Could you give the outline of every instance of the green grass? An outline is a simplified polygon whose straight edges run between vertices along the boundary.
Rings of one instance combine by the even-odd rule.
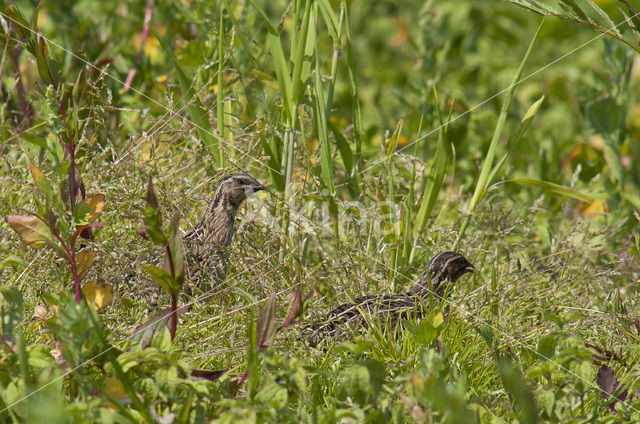
[[[96,260],[81,282],[103,282],[113,288],[113,301],[98,312],[75,301],[70,261],[52,250],[27,248],[4,220],[0,226],[1,295],[0,408],[0,422],[118,422],[172,420],[176,422],[625,422],[638,420],[640,405],[635,398],[610,410],[595,381],[600,362],[585,342],[613,355],[607,362],[625,386],[637,388],[639,247],[640,161],[637,88],[635,23],[596,39],[623,15],[605,2],[565,2],[567,9],[552,9],[549,1],[535,7],[545,18],[504,2],[283,2],[176,2],[153,4],[150,39],[140,47],[145,4],[79,2],[73,9],[44,3],[39,7],[38,31],[57,44],[47,43],[23,27],[0,39],[0,150],[0,215],[39,215],[68,242],[75,229],[89,219],[69,213],[69,161],[62,148],[69,138],[75,141],[74,160],[88,197],[102,192],[107,200],[92,241],[80,239],[74,249],[97,252]],[[251,197],[239,213],[226,286],[181,315],[175,338],[162,329],[146,348],[128,338],[134,329],[170,303],[170,297],[139,268],[161,247],[139,236],[149,178],[153,180],[165,231],[178,210],[185,233],[197,223],[220,177],[240,167],[270,187],[270,192]],[[424,320],[411,319],[391,331],[373,318],[369,330],[349,329],[344,339],[311,347],[299,330],[339,304],[365,294],[399,292],[411,287],[433,255],[455,247],[476,266]],[[298,287],[315,294],[305,302],[302,323],[279,329],[268,347],[263,347],[266,323],[281,324],[290,313],[290,298]],[[2,6],[3,19],[32,26],[32,4],[18,0],[16,9]],[[228,371],[214,382],[195,377],[202,369]],[[135,66],[132,90],[124,91],[121,83]],[[51,187],[29,169],[30,163],[42,170]],[[583,48],[549,67],[541,69],[582,44]],[[530,74],[534,74],[507,92],[494,96]]]

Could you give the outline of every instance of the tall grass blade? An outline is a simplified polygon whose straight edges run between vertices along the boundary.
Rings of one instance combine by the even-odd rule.
[[[224,87],[223,72],[224,68],[223,63],[224,63],[223,44],[224,37],[223,16],[223,8],[220,8],[219,15],[218,38],[218,64],[217,87],[217,107],[216,105],[217,119],[218,133],[222,139],[227,140],[224,115],[224,106],[223,102],[224,96]],[[220,160],[223,160],[221,156]]]
[[[269,45],[274,65],[284,107],[289,121],[292,122],[294,119],[293,105],[289,102],[292,96],[292,85],[288,63],[284,53],[281,40],[280,35],[260,6],[256,4],[255,0],[248,0],[262,18],[267,26]]]
[[[358,85],[357,76],[355,71],[356,67],[352,48],[350,28],[348,11],[346,2],[341,2],[341,6],[344,10],[345,24],[345,46],[347,53],[348,66],[347,67],[352,100],[352,110],[355,140],[356,144],[356,174],[361,160],[361,145],[362,141],[361,137],[362,131],[362,116],[358,90]]]
[[[327,102],[325,94],[321,84],[320,77],[319,61],[316,49],[316,69],[314,77],[315,111],[316,128],[319,144],[320,142],[321,170],[321,179],[324,186],[328,189],[331,196],[335,195],[334,176],[334,170],[331,155],[327,127],[327,115],[326,117]]]
[[[430,168],[426,169],[423,173],[424,183],[420,205],[413,228],[412,236],[415,240],[424,230],[428,219],[433,209],[443,182],[446,166],[448,154],[446,134],[447,126],[443,122],[439,109],[439,105],[436,88],[433,87],[435,105],[440,125],[440,129],[438,135],[438,142],[433,162]]]
[[[490,182],[489,177],[496,172],[492,172],[497,147],[505,125],[508,112],[512,98],[521,77],[526,62],[540,33],[544,19],[539,26],[522,60],[516,73],[513,78],[501,109],[499,117],[478,179],[473,196],[467,208],[467,214],[462,224],[456,241],[452,250],[456,250],[458,245],[461,240],[468,225],[470,218],[489,187]]]
[[[565,197],[576,199],[585,202],[590,203],[600,196],[593,194],[589,194],[578,191],[568,187],[545,181],[527,178],[517,178],[503,181],[497,184],[510,183],[517,183],[540,187],[555,194]]]
[[[516,137],[511,141],[507,147],[507,151],[494,167],[489,176],[488,181],[493,181],[495,177],[517,145],[523,135],[529,126],[533,118],[537,113],[544,100],[545,96],[544,95],[531,105],[525,114],[522,120]]]

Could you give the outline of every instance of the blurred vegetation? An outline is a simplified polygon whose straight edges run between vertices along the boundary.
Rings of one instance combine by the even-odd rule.
[[[0,317],[0,422],[186,422],[348,422],[622,422],[639,419],[638,398],[612,403],[596,374],[601,362],[607,362],[631,394],[638,386],[638,303],[640,230],[640,124],[638,59],[640,18],[631,1],[387,1],[283,0],[123,2],[19,0],[0,4],[0,179],[0,213],[7,218],[0,227]],[[179,269],[146,268],[165,291],[157,305],[149,299],[160,292],[152,281],[132,279],[156,248],[137,233],[141,224],[175,261],[182,263],[178,234],[195,226],[220,176],[241,168],[269,186],[271,193],[251,200],[240,218],[226,288],[181,310],[177,304],[184,277]],[[456,247],[477,266],[473,277],[461,280],[452,296],[418,322],[409,320],[393,332],[377,322],[348,342],[309,348],[292,321],[318,318],[333,306],[366,293],[404,290],[436,252]],[[165,234],[160,213],[173,218]]]

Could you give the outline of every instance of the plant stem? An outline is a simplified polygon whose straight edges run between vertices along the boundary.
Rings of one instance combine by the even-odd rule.
[[[74,283],[74,287],[75,297],[78,304],[80,304],[82,300],[82,295],[79,281],[79,277],[77,271],[74,248],[69,249],[57,232],[54,228],[51,228],[51,233],[55,236],[62,246],[65,251],[67,255],[70,266],[72,272]]]
[[[174,340],[177,328],[177,297],[176,295],[172,293],[171,296],[171,317],[170,334],[172,342]]]

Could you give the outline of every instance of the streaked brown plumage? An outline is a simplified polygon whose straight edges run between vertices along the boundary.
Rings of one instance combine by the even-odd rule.
[[[242,203],[250,194],[267,189],[252,177],[242,172],[238,172],[227,175],[221,179],[206,212],[198,225],[183,238],[187,278],[192,282],[198,284],[201,290],[208,291],[217,286],[225,279],[234,229],[234,224],[237,211]]]
[[[422,315],[421,304],[429,299],[430,290],[436,300],[444,297],[447,287],[447,282],[453,284],[464,274],[473,270],[473,265],[459,253],[447,251],[438,254],[430,262],[417,284],[407,292],[394,295],[369,295],[360,297],[351,302],[340,305],[329,312],[325,318],[303,329],[310,343],[316,344],[324,338],[331,337],[336,338],[342,334],[344,326],[361,327],[366,325],[365,315],[381,317],[390,321],[395,324],[398,320],[411,314]]]

